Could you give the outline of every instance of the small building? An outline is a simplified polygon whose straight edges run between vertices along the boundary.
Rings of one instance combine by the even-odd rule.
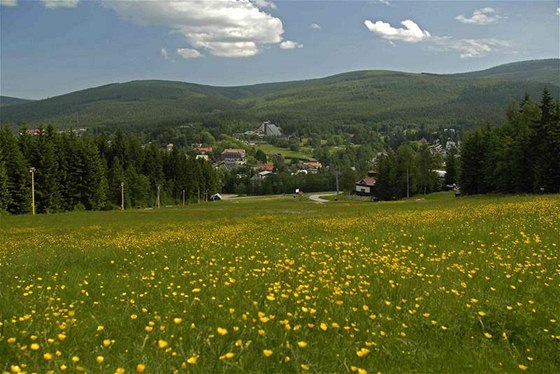
[[[199,154],[197,155],[196,155],[195,159],[197,160],[201,159],[206,161],[210,161],[210,157],[206,154]]]
[[[377,176],[376,172],[369,171],[367,176],[356,182],[355,187],[355,191],[356,195],[363,196],[373,196],[374,192],[374,188],[377,180]]]
[[[209,199],[211,201],[218,201],[223,200],[223,198],[221,194],[220,193],[216,193],[212,195],[211,195]]]
[[[262,134],[262,136],[280,136],[282,135],[280,130],[279,127],[269,121],[266,121],[261,124],[261,126],[254,132]]]
[[[262,171],[258,173],[257,172],[258,179],[263,180],[261,179],[265,179],[274,173],[270,171]]]
[[[302,168],[312,173],[317,173],[318,171],[322,166],[322,164],[318,161],[310,161],[302,163]]]
[[[229,149],[225,149],[221,154],[221,157],[223,161],[228,162],[245,162],[246,156],[246,151],[243,149],[239,149],[227,148]]]
[[[213,152],[213,148],[211,147],[204,146],[200,145],[200,146],[193,147],[193,150],[199,154],[205,155],[203,154],[209,154]]]
[[[266,171],[273,172],[274,170],[274,165],[272,164],[262,164],[258,167],[260,171]]]

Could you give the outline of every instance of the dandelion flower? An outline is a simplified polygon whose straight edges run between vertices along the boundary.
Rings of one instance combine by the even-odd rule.
[[[102,364],[104,361],[104,357],[100,355],[96,357],[96,361],[98,364]]]
[[[362,348],[356,352],[356,355],[361,358],[367,356],[370,352],[370,350],[366,348]]]
[[[199,356],[195,354],[196,355],[192,355],[188,360],[187,358],[187,363],[191,365],[193,365],[197,364],[197,363]]]
[[[263,355],[266,357],[270,357],[273,353],[273,351],[268,349],[264,349],[263,351]]]
[[[297,342],[298,347],[301,348],[306,348],[308,345],[308,343],[304,341],[301,341]]]
[[[219,357],[220,360],[229,359],[233,358],[235,355],[234,353],[230,352],[227,353]]]
[[[226,335],[227,333],[228,335],[228,330],[224,328],[218,327],[217,330],[218,334],[222,336]]]
[[[53,357],[51,353],[45,353],[43,356],[44,359],[48,361],[52,359],[52,357]]]
[[[140,363],[141,364],[137,364],[136,368],[136,372],[140,374],[144,373],[146,367],[145,365]]]
[[[492,335],[490,333],[486,332],[485,331],[484,336],[485,338],[490,339],[492,338]]]
[[[157,343],[159,348],[162,349],[164,349],[168,347],[168,342],[162,339],[159,339]]]
[[[40,348],[39,344],[35,343],[33,343],[30,345],[30,349],[33,350],[38,350]]]

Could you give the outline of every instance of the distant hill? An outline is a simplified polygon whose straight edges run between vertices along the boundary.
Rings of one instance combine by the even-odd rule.
[[[356,71],[318,79],[234,87],[218,87],[171,81],[135,81],[92,88],[38,101],[0,108],[0,122],[5,123],[52,124],[56,126],[92,127],[101,126],[134,126],[143,127],[164,124],[179,124],[192,122],[235,123],[254,123],[267,119],[292,126],[304,125],[318,128],[326,124],[367,123],[457,124],[476,125],[500,120],[509,102],[514,99],[520,100],[526,92],[537,101],[540,97],[544,86],[548,86],[556,97],[560,97],[560,59],[549,59],[508,64],[477,72],[446,75],[405,73],[392,71]]]
[[[480,71],[458,74],[453,76],[464,77],[500,78],[514,80],[518,80],[531,81],[543,83],[549,83],[558,82],[560,79],[560,59],[547,59],[543,60],[537,60],[517,62],[502,65]]]
[[[0,96],[0,107],[2,106],[15,105],[31,102],[34,100],[31,100],[19,98],[4,96]]]

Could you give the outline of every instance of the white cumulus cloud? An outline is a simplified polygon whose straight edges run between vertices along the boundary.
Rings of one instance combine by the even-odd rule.
[[[192,59],[197,58],[204,57],[200,52],[194,49],[184,48],[178,48],[176,51],[177,54],[183,58],[188,59]]]
[[[430,34],[430,32],[423,30],[412,20],[406,20],[401,23],[405,28],[396,28],[387,23],[381,21],[373,22],[366,20],[365,24],[368,29],[393,45],[395,41],[400,41],[412,43],[423,43],[427,45],[429,49],[440,51],[454,51],[458,52],[461,58],[473,58],[482,57],[496,50],[511,47],[511,43],[507,41],[496,39],[458,39],[448,36],[438,36]]]
[[[313,29],[316,30],[320,30],[322,29],[320,25],[316,23],[313,23],[309,26]]]
[[[262,8],[268,8],[275,9],[278,7],[273,3],[272,2],[265,0],[251,0],[251,2],[255,4],[257,7]]]
[[[463,23],[468,24],[485,25],[492,24],[498,22],[502,17],[496,13],[498,12],[494,8],[488,7],[478,9],[474,11],[471,17],[467,17],[463,15],[458,15],[455,19]]]
[[[507,48],[508,52],[515,53],[511,48],[511,42],[492,38],[480,39],[454,39],[450,37],[436,37],[433,41],[433,49],[443,51],[458,51],[460,58],[478,58],[483,57],[497,50]]]
[[[169,59],[169,55],[167,50],[165,49],[167,48],[162,48],[160,52],[163,58],[164,57],[165,59]]]
[[[407,20],[400,22],[405,28],[397,28],[393,27],[388,23],[381,21],[373,22],[369,20],[365,20],[364,24],[370,31],[378,35],[382,38],[388,40],[397,40],[414,43],[427,40],[431,38],[431,34],[427,31],[421,29],[413,20]]]
[[[16,1],[18,0],[0,0],[0,6],[16,6],[18,2]]]
[[[134,0],[104,0],[103,4],[112,9],[124,17],[142,25],[158,25],[166,27],[184,36],[187,42],[195,49],[205,49],[214,56],[229,57],[247,57],[256,55],[266,45],[278,45],[283,42],[283,25],[280,19],[269,14],[260,7],[266,6],[270,7],[274,4],[269,1],[229,0],[212,1],[202,0],[160,0],[156,1]]]
[[[64,8],[74,8],[78,6],[79,0],[41,0],[41,1],[47,9]]]
[[[281,49],[291,49],[302,48],[303,46],[302,44],[292,41],[286,40],[282,42],[279,45]]]
[[[556,10],[556,15],[560,16],[560,8],[559,6]]]

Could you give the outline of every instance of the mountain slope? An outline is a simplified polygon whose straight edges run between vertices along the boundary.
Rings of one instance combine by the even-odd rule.
[[[459,77],[501,78],[505,79],[516,80],[531,81],[543,83],[547,83],[556,82],[557,85],[560,80],[560,59],[546,59],[544,60],[523,61],[511,63],[498,66],[488,69],[480,71],[458,74],[452,75]]]
[[[355,122],[411,123],[422,124],[479,124],[496,121],[502,118],[504,109],[512,99],[521,99],[526,92],[535,99],[539,98],[546,83],[556,97],[560,96],[559,59],[552,59],[509,64],[478,72],[448,75],[418,74],[387,71],[358,71],[317,79],[234,87],[217,87],[170,81],[136,81],[93,88],[34,102],[0,108],[0,123],[21,123],[89,127],[106,125],[117,126],[150,126],[167,123],[172,124],[194,122],[218,122],[253,123],[270,118],[284,125],[312,124],[316,126]]]
[[[34,100],[31,100],[19,98],[4,96],[0,96],[0,107],[3,106],[15,105],[20,104],[31,102]]]

